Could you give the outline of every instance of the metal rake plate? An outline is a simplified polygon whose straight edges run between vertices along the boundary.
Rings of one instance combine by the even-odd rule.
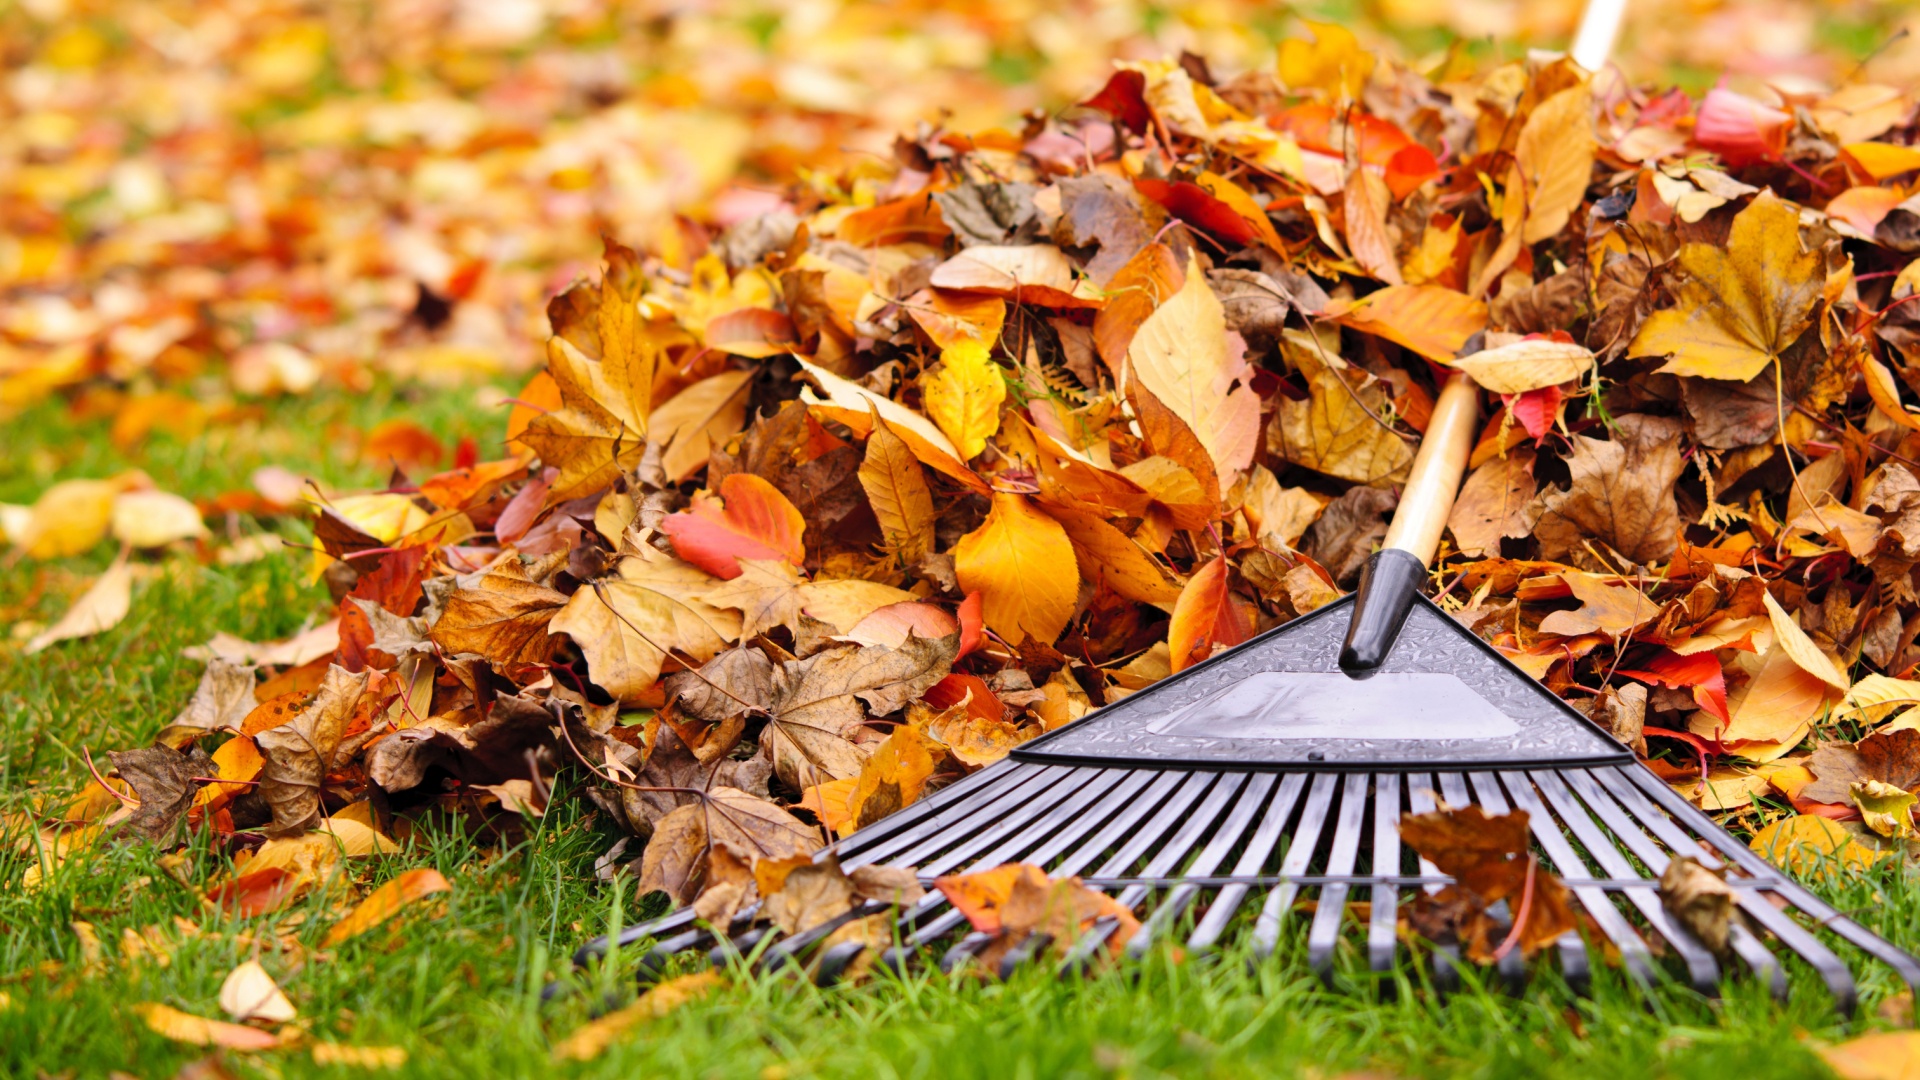
[[[1170,937],[1197,953],[1215,949],[1229,933],[1250,932],[1253,953],[1269,956],[1294,918],[1306,919],[1306,954],[1312,968],[1330,981],[1348,900],[1372,901],[1363,934],[1369,966],[1384,973],[1397,961],[1397,909],[1413,889],[1435,890],[1449,881],[1399,843],[1399,815],[1474,804],[1491,814],[1527,810],[1541,861],[1565,881],[1635,982],[1649,988],[1673,972],[1702,994],[1716,995],[1724,975],[1751,974],[1784,999],[1790,956],[1812,966],[1845,1014],[1857,1005],[1856,979],[1829,943],[1848,943],[1893,968],[1910,985],[1920,984],[1920,961],[1865,929],[1759,858],[1641,766],[1511,771],[1291,773],[1109,768],[1006,761],[848,838],[838,847],[842,865],[914,866],[924,878],[1018,861],[1040,864],[1054,876],[1079,875],[1132,909],[1142,922],[1126,951],[1135,958]],[[1734,925],[1731,970],[1666,913],[1654,888],[1676,851],[1729,870],[1728,882],[1753,929]],[[897,914],[895,946],[880,959],[897,967],[936,958],[944,968],[963,961],[986,942],[937,891]],[[684,910],[622,932],[620,946],[654,941],[643,967],[658,972],[674,954],[707,949],[718,963],[753,955],[767,933],[744,917],[720,940]],[[847,920],[886,909],[874,906],[758,951],[761,968],[805,963],[820,982],[832,982],[863,949],[855,942],[820,952],[819,943]],[[1587,984],[1590,942],[1568,933],[1554,951],[1562,974],[1578,989]],[[1117,929],[1110,919],[1066,947],[1063,970],[1080,970]],[[1521,983],[1526,968],[1513,952],[1499,968],[1506,983]],[[1031,941],[1004,961],[1007,968],[1032,959],[1047,942]],[[583,965],[611,947],[603,937],[575,956]],[[1443,962],[1435,970],[1443,986],[1450,980]]]

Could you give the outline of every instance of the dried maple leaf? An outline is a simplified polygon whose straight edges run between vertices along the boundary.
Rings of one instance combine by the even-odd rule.
[[[1763,193],[1735,217],[1726,248],[1696,242],[1682,246],[1677,262],[1685,277],[1672,287],[1677,306],[1650,314],[1632,342],[1632,355],[1671,357],[1661,371],[1681,375],[1746,382],[1774,361],[1808,328],[1824,282],[1819,255],[1802,250],[1797,212],[1770,192]]]
[[[429,637],[447,653],[475,653],[497,666],[545,663],[552,650],[548,625],[570,598],[537,582],[539,576],[555,567],[549,562],[530,567],[511,555],[495,564],[470,587],[457,589],[447,598],[440,616],[430,629]]]
[[[693,901],[703,884],[711,847],[722,844],[756,858],[777,859],[810,854],[822,845],[817,832],[771,802],[732,787],[716,786],[659,820],[644,855],[638,888],[641,893],[664,891],[677,908]]]
[[[138,803],[123,827],[153,842],[167,840],[194,803],[198,788],[193,778],[207,776],[214,765],[205,752],[196,746],[187,753],[161,745],[144,749],[110,754],[115,772],[131,787]]]
[[[709,603],[701,597],[720,582],[701,570],[644,545],[619,562],[616,576],[583,584],[551,620],[548,630],[569,635],[588,659],[593,682],[620,700],[635,700],[653,686],[669,652],[678,652],[703,662],[742,636],[740,614]]]
[[[1537,484],[1533,474],[1535,455],[1531,449],[1519,448],[1484,462],[1466,478],[1449,514],[1448,525],[1458,549],[1465,554],[1498,553],[1502,538],[1520,538],[1529,535],[1540,511],[1535,502]]]
[[[321,819],[320,790],[324,779],[344,753],[350,754],[371,732],[349,739],[346,731],[369,684],[369,672],[350,673],[337,666],[330,666],[320,688],[306,708],[291,720],[253,736],[264,760],[258,788],[273,810],[272,832],[282,835],[302,831]]]
[[[1478,805],[1403,816],[1398,829],[1404,842],[1456,881],[1430,900],[1421,898],[1416,905],[1438,907],[1449,912],[1444,924],[1463,932],[1458,939],[1475,962],[1490,963],[1494,959],[1484,918],[1484,907],[1505,899],[1513,910],[1526,912],[1516,942],[1529,957],[1577,926],[1566,887],[1530,854],[1529,816],[1523,809],[1489,817]]]
[[[1377,381],[1371,381],[1352,366],[1340,371],[1322,359],[1311,344],[1290,350],[1290,358],[1307,379],[1307,399],[1300,401],[1282,398],[1268,430],[1268,443],[1283,459],[1328,475],[1365,484],[1391,484],[1403,480],[1413,457],[1413,447],[1384,421],[1389,399]]]
[[[934,640],[911,638],[901,648],[849,647],[829,650],[803,659],[783,662],[777,672],[773,692],[765,710],[772,719],[765,734],[778,776],[795,789],[829,780],[858,776],[869,754],[847,738],[866,718],[863,704],[877,716],[900,710],[946,676],[958,646],[958,636]]]
[[[1599,539],[1635,563],[1650,563],[1667,558],[1675,551],[1681,526],[1674,490],[1683,467],[1679,450],[1682,431],[1678,421],[1634,413],[1617,419],[1617,439],[1605,441],[1581,435],[1572,436],[1573,452],[1567,461],[1572,481],[1567,489],[1544,493],[1544,511],[1534,529],[1544,558],[1559,559],[1574,554],[1588,537]]]

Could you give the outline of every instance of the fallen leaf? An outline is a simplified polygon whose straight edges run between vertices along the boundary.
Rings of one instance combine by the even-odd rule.
[[[257,960],[248,960],[235,967],[224,980],[219,993],[220,1007],[236,1021],[260,1020],[272,1023],[286,1023],[296,1019],[298,1012],[278,985]]]
[[[243,1051],[259,1051],[277,1048],[281,1041],[273,1034],[236,1024],[204,1019],[159,1003],[140,1003],[132,1007],[149,1029],[170,1040],[198,1046],[214,1046]]]
[[[1244,357],[1230,354],[1223,309],[1194,256],[1189,262],[1183,286],[1152,311],[1133,336],[1127,352],[1130,368],[1143,386],[1183,421],[1205,447],[1221,485],[1228,486],[1251,462],[1259,437],[1259,399],[1244,381],[1252,375]]]
[[[640,894],[663,890],[677,908],[691,902],[703,885],[710,849],[722,844],[757,858],[777,859],[810,854],[822,845],[817,830],[802,823],[777,805],[732,787],[715,786],[693,802],[680,807],[660,819],[644,854],[638,888]]]
[[[1487,326],[1488,312],[1486,304],[1457,291],[1436,285],[1391,285],[1352,302],[1336,302],[1327,308],[1325,317],[1359,331],[1390,340],[1423,357],[1441,364],[1452,361],[1469,339]]]
[[[802,538],[807,524],[797,509],[769,482],[752,474],[732,473],[722,481],[716,498],[697,494],[690,509],[666,516],[659,525],[682,560],[726,581],[741,575],[741,559],[782,560],[799,567],[806,559]]]
[[[398,1046],[360,1046],[320,1041],[312,1044],[309,1053],[315,1065],[323,1067],[336,1066],[369,1070],[400,1070],[410,1058],[406,1048]]]
[[[1074,548],[1060,524],[1036,510],[1024,496],[996,492],[986,522],[960,540],[954,550],[955,569],[962,590],[983,594],[983,617],[987,627],[1016,646],[1031,637],[1050,643],[1062,633],[1076,606],[1078,575],[1061,574],[1062,568],[1074,565]]]
[[[132,573],[124,553],[81,595],[55,624],[29,639],[22,651],[27,655],[39,653],[55,643],[94,635],[113,628],[123,620],[130,609]]]
[[[584,584],[550,620],[549,632],[568,635],[588,658],[594,683],[620,700],[637,700],[656,683],[667,655],[673,650],[703,662],[742,636],[741,614],[705,601],[704,594],[721,582],[697,568],[644,545],[618,563],[616,576]]]
[[[1592,369],[1594,362],[1593,353],[1579,344],[1541,339],[1525,339],[1505,345],[1480,351],[1454,360],[1452,366],[1464,372],[1483,388],[1495,394],[1519,394],[1573,381]]]
[[[1634,414],[1617,418],[1618,438],[1603,441],[1582,435],[1572,435],[1572,455],[1566,460],[1571,476],[1567,489],[1544,492],[1544,511],[1535,528],[1543,558],[1556,559],[1570,554],[1588,537],[1597,538],[1636,563],[1649,563],[1668,558],[1676,548],[1681,525],[1674,491],[1683,467],[1679,449],[1681,426],[1671,419]]]
[[[1531,449],[1519,448],[1488,460],[1468,475],[1449,514],[1448,525],[1457,548],[1464,554],[1497,554],[1502,538],[1520,538],[1529,535],[1539,513],[1533,504],[1538,485],[1533,474],[1535,455]]]
[[[418,868],[401,873],[383,884],[328,930],[323,944],[332,947],[385,923],[406,906],[429,895],[451,890],[452,885],[440,872],[431,868]]]
[[[1370,381],[1353,367],[1338,371],[1309,347],[1292,350],[1290,357],[1306,378],[1308,397],[1303,401],[1282,398],[1268,430],[1268,444],[1287,461],[1331,476],[1371,485],[1386,485],[1403,481],[1414,454],[1412,446],[1385,423],[1389,399],[1378,383]]]
[[[999,367],[991,359],[986,344],[974,341],[962,341],[941,350],[940,369],[923,377],[923,399],[927,413],[958,449],[962,459],[970,460],[981,453],[987,441],[1000,427],[1000,408],[1006,397],[1006,384]]]
[[[350,753],[354,746],[347,742],[346,731],[369,681],[368,671],[353,673],[332,664],[312,701],[292,720],[254,735],[254,740],[264,760],[258,790],[272,808],[274,832],[281,835],[301,832],[321,818],[320,794],[322,782],[344,750]],[[356,736],[354,742],[364,741],[365,736]]]
[[[1725,870],[1709,870],[1692,855],[1681,854],[1673,857],[1660,877],[1658,890],[1663,907],[1677,922],[1717,956],[1726,957],[1729,953],[1730,929],[1736,901],[1732,888],[1725,883]]]
[[[446,601],[441,616],[430,628],[429,638],[447,653],[474,653],[499,666],[545,663],[552,650],[549,624],[570,598],[539,583],[519,559],[510,555],[489,569],[473,587],[456,589]]]
[[[1173,671],[1177,672],[1212,655],[1216,648],[1236,646],[1253,636],[1253,624],[1242,603],[1230,590],[1226,560],[1217,556],[1200,566],[1187,583],[1173,609],[1168,639]]]
[[[935,516],[932,498],[922,467],[907,444],[887,424],[875,416],[858,476],[888,546],[906,563],[914,563],[932,553],[935,545],[934,525]]]
[[[656,984],[631,1005],[609,1013],[576,1029],[554,1044],[552,1055],[555,1061],[586,1061],[596,1058],[621,1037],[645,1021],[662,1017],[692,1002],[700,1000],[726,984],[724,977],[716,971],[705,971],[671,978]]]

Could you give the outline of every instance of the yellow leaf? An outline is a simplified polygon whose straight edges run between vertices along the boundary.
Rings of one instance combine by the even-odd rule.
[[[1268,440],[1270,450],[1283,459],[1331,476],[1369,484],[1395,483],[1403,479],[1414,455],[1408,442],[1383,425],[1388,399],[1378,383],[1361,383],[1367,376],[1352,367],[1342,372],[1323,362],[1315,349],[1289,347],[1289,360],[1308,378],[1308,399],[1299,402],[1281,395]]]
[[[1819,1047],[1818,1052],[1828,1067],[1842,1080],[1920,1080],[1920,1031],[1886,1031],[1865,1035],[1836,1045]]]
[[[1853,802],[1860,810],[1867,826],[1880,835],[1895,839],[1905,839],[1913,836],[1912,808],[1920,798],[1895,785],[1872,779],[1849,784],[1849,794]]]
[[[257,1019],[275,1023],[286,1023],[296,1018],[298,1012],[271,976],[256,959],[239,964],[225,979],[219,993],[219,1004],[236,1022]]]
[[[141,1003],[133,1006],[133,1010],[151,1030],[168,1039],[198,1046],[217,1046],[233,1050],[252,1051],[272,1049],[280,1045],[277,1036],[250,1027],[198,1017],[159,1003]]]
[[[1750,843],[1749,848],[1775,864],[1802,876],[1833,863],[1842,870],[1855,871],[1868,867],[1889,853],[1875,850],[1853,838],[1842,824],[1817,815],[1797,815],[1778,820],[1756,833]]]
[[[143,490],[123,493],[113,500],[110,533],[123,543],[138,549],[158,548],[179,540],[205,535],[207,530],[195,505],[181,496],[156,490]]]
[[[658,984],[631,1005],[603,1016],[576,1029],[554,1046],[552,1053],[554,1060],[586,1061],[597,1057],[616,1040],[644,1021],[664,1016],[689,1003],[701,999],[725,984],[725,979],[714,971],[705,971],[666,980]]]
[[[649,421],[652,440],[667,447],[662,456],[662,468],[674,483],[686,480],[707,464],[713,447],[723,443],[739,432],[745,421],[749,386],[754,370],[726,371],[684,389],[653,411]]]
[[[405,1065],[409,1055],[405,1048],[397,1046],[357,1046],[325,1042],[315,1042],[310,1049],[311,1058],[316,1065],[366,1069],[398,1070]]]
[[[875,419],[858,476],[888,546],[909,566],[934,550],[934,510],[931,493],[921,466],[906,443],[883,420]]]
[[[1652,313],[1641,327],[1629,352],[1635,356],[1670,355],[1660,372],[1741,382],[1749,381],[1793,343],[1809,325],[1824,282],[1819,254],[1802,250],[1797,212],[1770,192],[1764,192],[1734,219],[1727,249],[1693,242],[1681,247],[1676,263],[1685,276],[1673,286],[1676,307]]]
[[[1845,145],[1842,150],[1876,183],[1920,168],[1920,149],[1877,142],[1857,142]]]
[[[1190,259],[1183,286],[1149,315],[1136,332],[1127,351],[1129,365],[1142,386],[1183,421],[1206,450],[1214,464],[1221,488],[1230,487],[1237,475],[1250,465],[1259,440],[1259,398],[1245,382],[1252,374],[1243,356],[1229,356],[1224,309],[1208,283],[1195,255]]]
[[[1019,645],[1030,636],[1051,644],[1065,628],[1075,609],[1079,585],[1073,546],[1060,525],[1034,508],[1023,495],[996,493],[984,524],[961,539],[953,551],[957,576],[963,591],[983,593],[983,622],[1011,644]]]
[[[1165,606],[1174,603],[1180,595],[1181,587],[1139,544],[1103,518],[1083,511],[1049,505],[1041,508],[1065,530],[1079,561],[1081,576],[1090,581],[1102,581],[1117,594],[1128,599]]]
[[[992,362],[985,344],[972,341],[960,341],[942,351],[940,370],[923,378],[923,395],[927,413],[958,449],[962,460],[970,460],[983,451],[988,438],[998,431],[1000,425],[999,410],[1006,397],[1006,387],[999,368]]]
[[[122,487],[111,480],[66,480],[49,487],[36,501],[26,525],[13,536],[14,543],[35,559],[50,559],[80,554],[92,548],[107,534],[111,519],[113,502]]]
[[[1593,366],[1593,353],[1576,343],[1537,339],[1519,341],[1495,348],[1485,349],[1453,361],[1451,366],[1465,372],[1483,388],[1497,394],[1517,394],[1562,384],[1578,378]]]
[[[1361,46],[1352,32],[1336,24],[1302,20],[1316,40],[1291,39],[1281,43],[1278,59],[1279,76],[1288,88],[1294,90],[1320,89],[1347,99],[1357,98],[1374,68],[1376,58]]]
[[[567,633],[587,657],[594,683],[620,700],[636,700],[655,684],[668,650],[678,650],[695,659],[706,661],[741,635],[741,616],[706,602],[701,595],[722,582],[701,570],[643,543],[620,561],[617,575],[581,586],[549,623],[551,633]]]
[[[1590,87],[1584,83],[1549,96],[1532,111],[1516,143],[1514,169],[1509,175],[1506,197],[1524,199],[1527,216],[1522,240],[1527,245],[1555,236],[1564,228],[1572,211],[1582,203],[1592,171],[1596,150]]]
[[[1829,657],[1819,649],[1769,592],[1762,594],[1777,644],[1799,666],[1822,681],[1842,691],[1849,689],[1850,682]]]
[[[1851,719],[1870,726],[1881,723],[1896,711],[1905,711],[1907,707],[1920,705],[1920,680],[1895,679],[1881,674],[1873,673],[1867,675],[1849,689],[1834,713],[1834,719]]]
[[[958,448],[939,427],[925,417],[886,397],[879,395],[810,362],[796,358],[803,371],[816,382],[827,396],[823,399],[809,386],[801,390],[801,400],[820,414],[846,425],[859,437],[868,436],[874,414],[884,419],[907,444],[921,462],[983,494],[989,490],[985,482],[967,468]]]
[[[419,868],[405,872],[390,880],[367,897],[329,930],[324,940],[327,947],[331,947],[373,928],[390,919],[409,903],[434,893],[450,890],[452,886],[438,871],[431,868]]]
[[[112,628],[124,619],[129,610],[132,573],[123,553],[74,603],[55,625],[30,639],[23,649],[24,654],[33,655],[58,642],[93,635]]]

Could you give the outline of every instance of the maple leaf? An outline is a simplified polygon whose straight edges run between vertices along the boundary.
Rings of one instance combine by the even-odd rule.
[[[576,590],[550,621],[548,631],[570,636],[587,658],[594,683],[620,700],[636,700],[655,683],[668,654],[675,651],[704,662],[742,635],[740,614],[707,602],[702,595],[720,581],[695,567],[644,545],[618,563],[616,576],[590,582]]]
[[[348,754],[372,732],[349,739],[346,732],[369,682],[369,672],[350,673],[336,665],[330,667],[310,704],[291,720],[258,733],[253,738],[264,760],[260,774],[259,791],[272,808],[274,833],[285,834],[301,832],[321,818],[320,791],[322,781],[344,752]]]
[[[1289,356],[1308,381],[1306,400],[1281,399],[1268,432],[1269,443],[1288,461],[1333,476],[1368,484],[1388,484],[1403,480],[1413,458],[1413,448],[1382,419],[1388,399],[1377,382],[1370,382],[1355,368],[1340,370],[1322,360],[1317,349],[1310,347],[1292,349]]]
[[[1526,893],[1526,919],[1519,929],[1518,944],[1526,955],[1533,955],[1576,927],[1569,891],[1553,873],[1538,865],[1530,853],[1529,815],[1523,809],[1489,817],[1478,805],[1404,816],[1398,828],[1403,842],[1457,881],[1435,896],[1418,898],[1409,918],[1417,928],[1433,937],[1437,929],[1457,938],[1475,962],[1491,963],[1495,955],[1487,936],[1491,926],[1483,913],[1486,906],[1504,900],[1516,908]]]
[[[1533,502],[1538,487],[1533,474],[1535,453],[1523,447],[1484,462],[1466,478],[1450,512],[1448,523],[1457,547],[1465,554],[1497,553],[1501,538],[1521,538],[1529,534],[1539,514]]]
[[[544,663],[552,652],[548,625],[556,614],[570,603],[568,597],[537,582],[542,570],[552,569],[549,564],[526,565],[511,555],[494,565],[471,587],[456,589],[447,599],[439,619],[431,627],[428,637],[448,653],[475,653],[500,666]]]
[[[701,889],[712,847],[724,845],[757,858],[774,859],[810,854],[822,845],[818,832],[771,802],[728,786],[717,786],[659,820],[643,857],[638,892],[666,892],[676,908],[691,902]]]
[[[933,640],[912,637],[900,648],[858,647],[832,649],[801,660],[784,661],[778,669],[765,710],[771,718],[768,732],[776,773],[793,788],[812,786],[822,781],[857,776],[868,754],[846,738],[866,717],[862,704],[876,715],[898,711],[946,676],[959,645],[957,636]]]
[[[1544,511],[1534,530],[1544,558],[1560,558],[1574,551],[1583,539],[1594,536],[1635,562],[1648,563],[1669,557],[1675,549],[1681,525],[1674,490],[1683,468],[1679,448],[1681,429],[1677,421],[1638,414],[1618,417],[1617,438],[1608,442],[1581,435],[1572,436],[1573,453],[1567,460],[1572,480],[1568,488],[1544,494]]]
[[[1685,276],[1672,287],[1677,306],[1655,312],[1644,321],[1629,350],[1635,356],[1669,356],[1661,372],[1745,383],[1774,361],[1808,328],[1824,282],[1819,254],[1802,250],[1797,211],[1767,191],[1736,216],[1726,248],[1692,242],[1681,247],[1676,264]]]

